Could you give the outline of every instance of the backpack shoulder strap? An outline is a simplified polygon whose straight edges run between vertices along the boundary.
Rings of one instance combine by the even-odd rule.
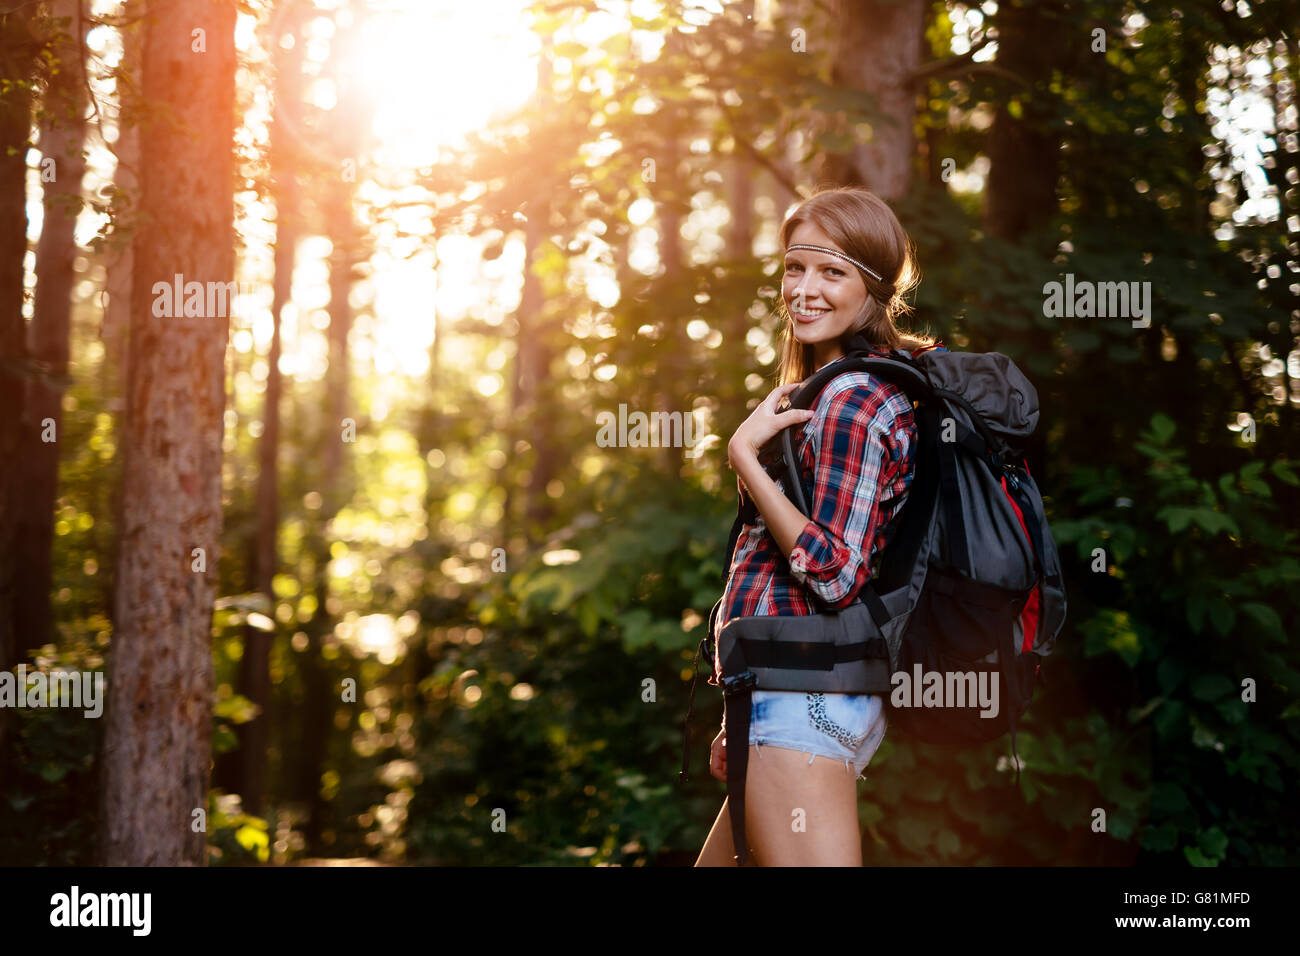
[[[813,375],[790,396],[790,408],[808,409],[812,407],[823,390],[832,380],[843,374],[862,371],[897,385],[912,401],[933,401],[934,391],[923,371],[912,362],[905,352],[896,349],[892,357],[881,357],[877,354],[867,355],[853,353],[828,365]],[[789,496],[803,515],[811,514],[810,504],[802,486],[791,436],[794,425],[782,430],[779,438]]]

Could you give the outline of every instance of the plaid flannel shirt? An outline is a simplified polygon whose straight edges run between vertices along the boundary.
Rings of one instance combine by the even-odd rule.
[[[816,614],[821,610],[812,594],[834,609],[847,607],[878,570],[880,553],[891,538],[914,473],[916,430],[912,404],[899,387],[863,372],[852,372],[834,378],[818,397],[814,416],[804,425],[803,440],[797,452],[805,489],[812,488],[811,514],[787,562],[739,476],[736,481],[742,504],[758,515],[753,524],[744,524],[737,543],[716,625],[718,632],[732,618],[746,616]],[[784,493],[784,475],[772,474]]]

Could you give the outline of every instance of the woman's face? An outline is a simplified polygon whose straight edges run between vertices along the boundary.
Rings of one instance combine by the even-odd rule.
[[[868,294],[863,277],[855,266],[833,255],[805,249],[793,249],[786,253],[782,290],[786,307],[793,319],[793,334],[799,343],[813,345],[815,362],[817,368],[843,355],[838,343],[839,337],[848,330],[863,308]],[[818,226],[810,222],[803,222],[791,234],[790,244],[806,243],[840,249]]]

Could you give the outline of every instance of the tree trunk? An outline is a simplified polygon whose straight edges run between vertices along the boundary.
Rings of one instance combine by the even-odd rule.
[[[346,481],[344,450],[363,429],[349,396],[348,337],[354,319],[349,299],[356,264],[361,261],[361,236],[352,211],[357,174],[347,179],[341,175],[327,186],[323,205],[324,225],[333,247],[330,258],[329,357],[325,382],[327,415],[323,436],[321,494],[322,503],[310,544],[314,559],[315,614],[304,628],[309,643],[299,662],[304,688],[302,751],[297,772],[297,795],[306,802],[307,816],[302,832],[309,852],[320,846],[328,807],[320,789],[338,689],[331,687],[329,666],[323,656],[325,638],[333,629],[328,567],[330,559],[330,523],[350,496],[350,481]],[[355,86],[338,78],[344,92],[331,119],[329,148],[339,161],[359,158],[365,149],[361,133],[362,107]],[[333,62],[346,62],[346,50],[351,34],[343,34],[331,56]],[[344,418],[352,420],[351,433],[345,432]]]
[[[1043,6],[1002,4],[997,10],[998,65],[1020,79],[997,97],[997,112],[986,143],[990,160],[985,225],[988,235],[1013,242],[1048,226],[1058,207],[1057,186],[1061,138],[1051,130],[1060,104],[1050,90],[1053,69],[1087,68],[1078,59],[1089,49],[1087,36],[1067,34],[1064,21]],[[1040,428],[1024,445],[1030,472],[1042,483],[1046,477],[1046,429]],[[1054,331],[1031,323],[1020,337],[1027,354],[1053,355]],[[1060,419],[1059,399],[1047,388],[1039,388],[1040,409],[1044,422]],[[1054,240],[1038,251],[1046,259],[1056,253]],[[1009,105],[1016,101],[1019,115]]]
[[[846,154],[829,156],[823,176],[838,185],[864,185],[885,200],[904,196],[910,186],[914,169],[916,100],[911,76],[919,64],[925,19],[924,0],[840,0],[835,25],[838,37],[833,57],[831,80],[835,86],[873,94],[878,110],[870,139],[858,143]]]
[[[254,549],[254,588],[266,596],[274,616],[275,598],[271,584],[276,568],[276,546],[278,522],[278,485],[277,474],[282,384],[280,369],[282,313],[290,300],[297,239],[300,234],[300,198],[295,176],[297,150],[294,118],[300,114],[302,54],[303,40],[300,34],[301,4],[289,1],[281,34],[272,38],[277,62],[276,87],[276,122],[271,134],[271,169],[277,217],[272,312],[273,329],[269,352],[262,436],[259,441],[259,471],[257,491],[257,522]],[[241,767],[240,791],[245,812],[261,816],[263,811],[272,699],[269,662],[274,633],[247,626],[240,668],[241,693],[261,709],[257,717],[239,727]],[[282,35],[292,35],[295,39],[292,49],[284,50],[279,41]]]
[[[18,552],[21,556],[15,598],[15,629],[29,648],[55,640],[51,610],[53,522],[58,476],[63,386],[57,382],[67,376],[76,225],[85,162],[82,153],[85,132],[84,107],[83,25],[77,0],[53,0],[51,16],[70,20],[55,42],[57,69],[47,84],[40,138],[44,192],[44,218],[36,256],[37,282],[32,320],[27,329],[28,352],[45,374],[27,379],[24,414],[28,451],[21,461],[22,481]],[[52,422],[54,441],[43,441],[47,421]],[[54,160],[49,173],[45,170],[47,160]]]
[[[27,364],[23,307],[24,296],[24,263],[27,246],[26,167],[32,111],[31,80],[36,69],[39,41],[32,31],[27,13],[0,13],[0,76],[5,82],[0,88],[0,410],[0,461],[11,463],[22,459],[23,432],[22,411]],[[0,467],[0,670],[13,669],[24,657],[25,642],[15,627],[14,614],[18,568],[22,561],[18,549],[18,519],[22,509],[17,471]],[[5,763],[13,718],[11,709],[0,709],[0,767]]]
[[[130,325],[134,232],[140,196],[136,174],[140,161],[138,118],[138,104],[128,97],[128,90],[139,90],[144,22],[138,0],[126,0],[121,13],[128,22],[119,28],[124,52],[117,68],[118,138],[112,147],[118,161],[111,177],[116,191],[113,202],[114,232],[106,253],[106,284],[108,295],[100,332],[105,351],[101,369],[101,387],[106,409],[116,417],[115,429],[120,435],[124,430],[123,411],[125,407],[127,353]],[[120,558],[121,534],[114,534],[110,547],[111,557],[102,574],[101,586],[107,589],[106,604],[111,621],[115,614],[112,596],[116,590],[117,570]],[[112,479],[111,504],[114,530],[122,527],[122,474],[115,468]]]
[[[987,194],[986,228],[990,235],[1011,241],[1046,225],[1056,212],[1060,138],[1049,129],[1058,103],[1049,91],[1052,69],[1071,62],[1060,19],[1037,4],[999,6],[996,22],[998,37],[997,64],[1029,83],[1028,87],[1012,83],[997,99],[997,112],[987,140],[990,169]],[[1086,35],[1072,38],[1084,50],[1088,50]],[[1008,104],[1018,103],[1018,116]]]
[[[542,318],[543,296],[540,280],[532,271],[548,232],[549,206],[547,195],[540,189],[534,192],[525,209],[525,263],[520,305],[517,311],[515,375],[512,385],[509,454],[513,455],[518,442],[525,439],[531,447],[532,465],[520,490],[523,501],[522,515],[512,516],[514,490],[507,486],[505,521],[507,539],[519,530],[521,538],[531,539],[534,531],[546,523],[553,511],[546,487],[557,472],[553,432],[542,409],[543,391],[550,387],[550,369],[553,357],[552,346]],[[549,38],[545,38],[538,59],[537,114],[543,116],[549,115],[553,78]],[[522,518],[519,528],[512,525],[512,517]]]
[[[169,293],[174,275],[212,291],[233,282],[235,7],[217,0],[181,0],[153,7],[143,29],[142,94],[177,122],[151,120],[140,132],[141,219],[135,249],[125,417],[122,540],[116,595],[116,626],[109,655],[108,698],[102,758],[101,860],[104,865],[206,865],[206,838],[195,811],[206,811],[211,751],[213,676],[210,638],[221,534],[221,447],[224,404],[224,365],[231,295],[223,308],[215,293],[193,317]],[[154,314],[169,298],[173,318]]]

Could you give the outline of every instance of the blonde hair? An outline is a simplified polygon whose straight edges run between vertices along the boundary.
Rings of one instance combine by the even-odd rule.
[[[860,186],[821,187],[789,215],[781,227],[782,256],[789,247],[792,234],[802,223],[811,222],[829,236],[840,250],[877,271],[885,281],[881,282],[854,268],[864,281],[868,294],[864,307],[848,330],[839,339],[843,350],[854,333],[861,331],[873,346],[885,350],[900,348],[911,351],[936,344],[930,335],[900,331],[895,320],[913,311],[903,298],[920,284],[920,275],[915,246],[888,205],[872,191]],[[793,320],[781,295],[776,312],[784,317],[778,385],[804,380],[815,371],[812,345],[799,343],[793,333]]]

